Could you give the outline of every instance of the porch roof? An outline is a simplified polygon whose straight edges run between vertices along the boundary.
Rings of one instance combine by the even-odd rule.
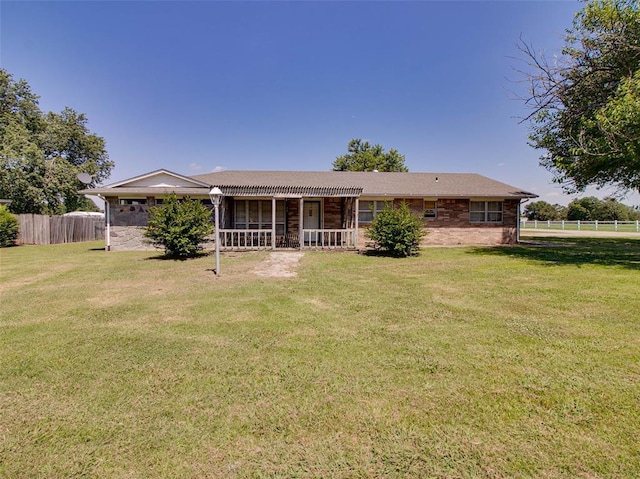
[[[295,186],[291,185],[285,186],[266,186],[228,185],[216,185],[214,186],[219,186],[224,195],[237,197],[250,196],[290,198],[311,197],[357,197],[361,195],[362,191],[361,187],[318,186]]]

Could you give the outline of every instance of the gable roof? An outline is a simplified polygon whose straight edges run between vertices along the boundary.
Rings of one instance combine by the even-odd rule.
[[[229,170],[187,177],[164,170],[157,170],[150,173],[102,187],[82,190],[82,194],[99,194],[111,196],[136,195],[158,195],[159,190],[163,193],[174,192],[181,195],[207,195],[211,187],[218,186],[226,196],[352,196],[402,198],[419,197],[450,198],[535,198],[537,195],[478,174],[466,173],[351,172],[347,171],[281,171]],[[166,174],[181,184],[173,186],[166,184],[154,184],[153,179],[166,178]]]
[[[207,195],[211,187],[210,185],[195,178],[186,176],[164,169],[159,169],[148,173],[114,183],[100,187],[80,190],[79,194],[97,195],[122,196],[155,196],[167,194],[173,192],[179,195],[194,196]]]
[[[165,169],[159,169],[148,173],[105,186],[105,188],[128,187],[167,187],[171,188],[176,187],[208,187],[209,185],[198,180],[192,177],[188,177]]]

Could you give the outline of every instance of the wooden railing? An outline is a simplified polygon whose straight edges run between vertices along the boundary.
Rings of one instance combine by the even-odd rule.
[[[289,233],[285,235],[276,235],[274,244],[272,230],[256,229],[220,229],[220,249],[225,250],[258,250],[284,248],[329,249],[356,249],[357,241],[355,230],[351,229],[323,229],[303,230],[303,236],[304,240],[301,245],[298,233]]]
[[[272,230],[256,229],[246,230],[220,229],[220,247],[224,250],[249,250],[272,249]]]
[[[303,243],[303,248],[320,249],[344,249],[355,248],[357,244],[357,239],[355,234],[355,230],[347,229],[308,229],[303,231],[304,242]]]

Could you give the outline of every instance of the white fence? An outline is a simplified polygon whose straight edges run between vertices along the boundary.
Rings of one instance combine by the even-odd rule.
[[[521,220],[521,229],[540,229],[559,230],[582,231],[603,231],[626,232],[640,232],[640,221],[551,221],[525,220]]]

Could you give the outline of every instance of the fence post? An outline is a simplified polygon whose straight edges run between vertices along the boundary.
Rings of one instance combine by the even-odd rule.
[[[598,231],[598,220],[595,220],[595,231]]]
[[[618,229],[618,224],[617,220],[614,220],[614,231],[617,231]]]
[[[635,223],[635,229],[637,233],[639,230],[640,225],[640,221],[638,220],[636,220]]]
[[[561,222],[561,229],[564,230],[565,228],[565,222],[563,219]]]
[[[537,220],[534,220],[534,229],[537,229]]]
[[[580,228],[580,220],[577,220],[577,229],[579,232]]]

